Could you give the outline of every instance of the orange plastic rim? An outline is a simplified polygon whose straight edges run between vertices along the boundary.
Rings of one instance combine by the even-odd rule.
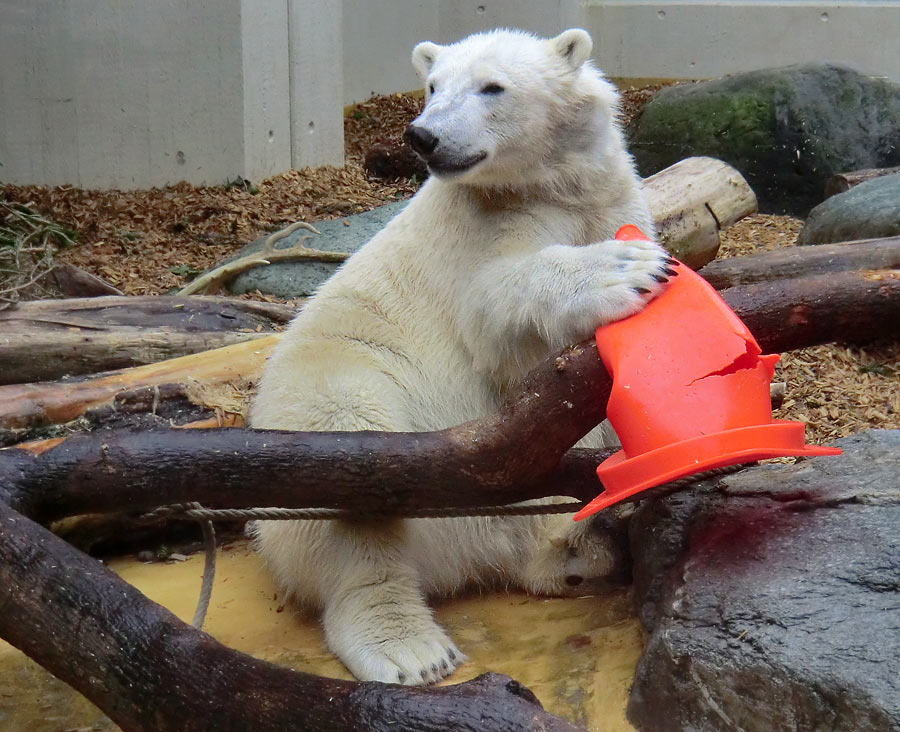
[[[604,492],[579,511],[574,518],[580,520],[648,488],[696,473],[716,468],[775,457],[840,455],[841,449],[804,444],[805,425],[800,422],[777,420],[768,424],[749,426],[701,436],[675,443],[629,458],[620,450],[598,466],[597,473],[605,488]]]

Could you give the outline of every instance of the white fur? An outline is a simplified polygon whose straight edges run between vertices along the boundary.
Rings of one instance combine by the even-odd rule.
[[[590,36],[577,28],[547,41],[514,30],[477,34],[452,45],[418,44],[412,62],[426,82],[427,105],[415,124],[439,139],[428,162],[434,174],[403,211],[326,282],[293,323],[267,365],[250,417],[254,427],[280,429],[429,431],[491,414],[524,373],[565,345],[590,337],[596,325],[637,312],[648,298],[634,288],[657,292],[666,254],[654,243],[609,241],[619,226],[631,222],[651,235],[654,230],[617,122],[618,95],[589,61]],[[278,581],[299,601],[321,612],[328,644],[358,678],[405,683],[433,682],[449,674],[465,658],[433,619],[425,596],[451,594],[471,585],[513,585],[544,594],[585,594],[600,587],[615,563],[609,537],[588,522],[573,523],[570,516],[383,521],[367,523],[362,515],[359,522],[259,522],[255,529],[259,550]],[[574,588],[565,582],[574,575],[586,580]]]

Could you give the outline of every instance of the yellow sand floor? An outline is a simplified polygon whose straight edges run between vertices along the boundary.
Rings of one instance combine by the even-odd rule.
[[[548,599],[501,593],[458,599],[437,606],[437,617],[470,659],[448,682],[461,682],[489,670],[509,674],[533,690],[546,708],[596,732],[632,731],[624,717],[624,705],[641,647],[641,636],[628,593],[623,591],[602,598]],[[294,669],[341,678],[352,678],[324,647],[318,624],[283,604],[262,565],[244,543],[219,552],[215,585],[205,630],[230,647]],[[116,729],[90,702],[0,640],[0,730],[7,732],[84,732]],[[156,602],[160,603],[188,622],[193,615],[203,566],[202,554],[183,562],[144,564],[130,559],[111,561],[110,567]]]

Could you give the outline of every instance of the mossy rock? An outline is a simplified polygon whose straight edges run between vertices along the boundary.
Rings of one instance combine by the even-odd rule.
[[[689,156],[702,155],[718,158],[736,167],[756,192],[762,212],[803,215],[822,200],[825,180],[838,173],[858,169],[893,166],[900,163],[900,86],[882,79],[865,76],[849,68],[824,63],[802,65],[749,72],[706,82],[678,85],[661,89],[631,124],[628,131],[630,146],[644,178]]]

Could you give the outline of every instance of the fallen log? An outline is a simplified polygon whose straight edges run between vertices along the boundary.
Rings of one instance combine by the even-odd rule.
[[[878,271],[844,272],[791,279],[783,279],[733,287],[719,293],[756,336],[765,352],[776,353],[831,342],[859,344],[881,338],[900,339],[900,270],[882,270]]]
[[[294,315],[295,309],[289,306],[216,297],[120,297],[111,296],[61,300],[44,300],[21,303],[0,313],[0,384],[28,383],[152,363],[262,337],[284,326]]]
[[[802,247],[787,247],[745,256],[712,261],[697,271],[714,287],[720,290],[740,285],[786,278],[793,278],[857,270],[876,270],[900,268],[900,237],[885,238]]]
[[[266,359],[280,336],[275,333],[262,338],[143,366],[116,371],[79,381],[23,384],[0,386],[0,430],[23,429],[70,422],[91,409],[105,408],[114,405],[116,398],[125,393],[173,384],[183,384],[183,391],[196,404],[213,408],[220,405],[225,412],[234,411],[221,401],[223,395],[210,392],[209,387],[244,384],[258,375]],[[162,399],[179,391],[162,391]]]
[[[825,184],[824,194],[826,199],[834,195],[848,191],[851,188],[859,184],[882,176],[896,174],[900,173],[900,167],[892,167],[888,168],[866,169],[847,172],[836,175],[827,180]]]
[[[643,180],[643,191],[657,227],[658,239],[672,255],[695,270],[715,258],[720,243],[719,231],[757,210],[756,196],[745,180],[736,169],[717,159],[706,157],[692,157],[681,161]]]
[[[739,285],[722,291],[722,296],[738,313],[767,351],[789,350],[836,341],[858,342],[881,337],[895,337],[900,316],[900,290],[896,275],[887,271],[847,272]],[[267,356],[279,338],[277,334],[255,341],[142,367],[115,372],[72,383],[41,383],[0,387],[0,442],[5,430],[23,430],[70,422],[92,409],[109,409],[123,393],[172,384],[182,384],[191,403],[226,414],[239,414],[241,409],[223,398],[221,391],[199,388],[198,384],[223,385],[227,391],[234,392],[233,385],[255,381]],[[5,444],[34,438],[30,435],[9,434]],[[163,390],[161,398],[181,393],[175,390]],[[762,265],[753,264],[747,271],[765,268],[764,260]],[[816,257],[804,252],[800,261]],[[200,415],[185,415],[190,420],[198,419]],[[729,281],[726,275],[720,281]]]

